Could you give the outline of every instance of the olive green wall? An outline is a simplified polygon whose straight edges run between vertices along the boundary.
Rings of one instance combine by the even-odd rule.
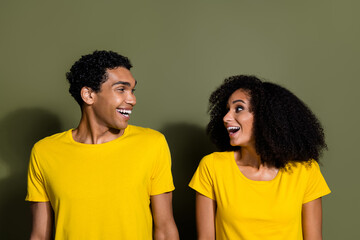
[[[175,217],[183,239],[195,239],[193,193],[186,185],[201,157],[213,149],[204,135],[204,128],[208,119],[206,112],[208,95],[228,76],[238,74],[253,74],[281,84],[290,89],[307,103],[319,117],[325,127],[329,150],[323,156],[322,171],[333,193],[323,199],[324,219],[324,239],[360,239],[358,228],[359,206],[360,199],[358,173],[360,166],[360,159],[356,153],[359,131],[357,126],[360,122],[358,106],[359,71],[360,35],[360,3],[354,0],[256,1],[127,1],[1,1],[0,6],[0,173],[0,239],[26,239],[30,226],[30,216],[27,204],[23,201],[26,191],[26,171],[29,152],[33,143],[44,136],[76,126],[80,117],[78,107],[68,94],[65,73],[80,56],[96,49],[114,50],[129,57],[135,66],[132,72],[138,81],[137,92],[138,102],[130,123],[160,130],[166,135],[173,155],[173,171],[177,189],[174,194],[174,205]]]

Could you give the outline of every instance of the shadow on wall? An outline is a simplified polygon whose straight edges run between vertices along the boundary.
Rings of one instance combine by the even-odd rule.
[[[27,168],[31,149],[34,143],[42,138],[57,132],[61,131],[61,125],[58,117],[48,111],[40,109],[20,109],[11,113],[4,118],[0,120],[0,197],[0,233],[1,239],[5,239],[9,240],[16,239],[28,239],[31,228],[31,217],[28,203],[24,201],[26,194]]]
[[[215,151],[215,147],[211,143],[207,136],[204,129],[195,125],[183,123],[177,124],[168,124],[160,131],[166,136],[172,156],[172,169],[175,187],[176,187],[173,196],[174,215],[180,234],[180,239],[196,239],[195,208],[195,191],[188,187],[188,185],[202,157],[210,153]]]

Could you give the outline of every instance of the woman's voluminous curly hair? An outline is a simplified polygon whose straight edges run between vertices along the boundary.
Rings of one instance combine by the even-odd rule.
[[[128,58],[121,55],[115,52],[111,51],[94,51],[92,54],[84,55],[73,65],[68,73],[66,73],[66,77],[70,85],[69,91],[70,93],[82,108],[83,102],[80,93],[81,89],[86,86],[97,92],[100,90],[101,84],[105,82],[107,78],[106,70],[110,69],[114,69],[118,67],[123,67],[129,70],[132,66]]]
[[[323,149],[327,148],[324,138],[324,131],[319,121],[309,108],[298,98],[288,90],[276,84],[268,82],[264,82],[254,76],[240,75],[227,78],[220,87],[211,94],[209,101],[209,105],[210,121],[207,127],[207,132],[215,145],[222,151],[228,151],[239,150],[240,146],[231,146],[228,133],[224,125],[223,118],[227,113],[227,103],[229,98],[236,90],[240,89],[246,92],[250,98],[250,111],[254,114],[253,131],[256,151],[260,156],[262,162],[278,168],[284,168],[287,163],[292,161],[299,162],[303,162],[313,159],[318,161]]]

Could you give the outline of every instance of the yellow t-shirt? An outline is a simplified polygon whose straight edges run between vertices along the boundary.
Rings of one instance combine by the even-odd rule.
[[[55,214],[55,240],[72,240],[126,239],[137,240],[152,239],[152,217],[150,207],[150,196],[160,194],[174,190],[171,169],[170,151],[163,135],[153,130],[129,125],[122,136],[112,141],[101,144],[84,144],[76,142],[72,139],[72,130],[50,136],[36,143],[33,148],[30,160],[28,175],[28,191],[26,201],[43,202],[50,201]]]
[[[237,165],[234,158],[234,152],[216,152],[203,158],[189,185],[193,189],[211,199],[215,200],[217,204],[217,209],[215,218],[216,234],[216,239],[220,240],[224,239],[231,240],[239,239],[244,240],[292,240],[303,239],[302,234],[302,224],[301,220],[302,204],[309,202],[330,193],[330,191],[320,171],[319,165],[316,161],[288,164],[285,169],[279,171],[276,177],[270,181],[258,181],[250,180],[242,174]]]

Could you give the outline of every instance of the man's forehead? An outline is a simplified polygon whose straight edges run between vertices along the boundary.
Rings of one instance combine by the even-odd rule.
[[[112,86],[117,85],[123,85],[132,86],[132,85],[136,86],[137,82],[134,78],[129,70],[123,67],[117,67],[119,68],[111,69],[107,69],[106,73],[107,75],[108,81],[110,80]]]
[[[128,81],[118,81],[114,83],[113,82],[112,86],[121,85],[131,86],[131,83]],[[135,82],[135,87],[137,83],[137,82],[134,78]]]

